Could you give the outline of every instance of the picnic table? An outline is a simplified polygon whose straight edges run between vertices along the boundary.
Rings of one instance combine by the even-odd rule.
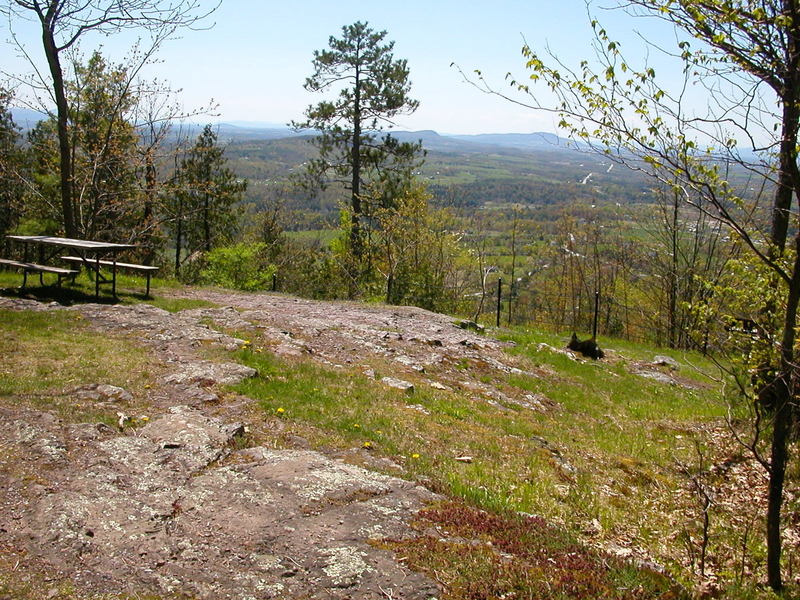
[[[47,263],[67,248],[78,256],[61,256],[61,260],[75,263],[95,272],[95,298],[99,298],[100,284],[111,284],[112,294],[116,299],[116,278],[117,268],[130,268],[144,272],[147,276],[147,296],[149,293],[151,272],[157,271],[157,267],[117,262],[117,256],[120,252],[134,248],[134,245],[47,236],[8,235],[7,238],[23,245],[23,262],[0,258],[0,264],[4,264],[22,269],[26,277],[28,272],[40,272],[40,282],[43,272],[55,273],[59,276],[58,283],[63,277],[76,275],[78,271],[71,269],[66,269],[30,262],[31,251],[37,247],[39,263]],[[102,267],[110,267],[110,278],[103,273]],[[24,288],[26,279],[22,282]]]

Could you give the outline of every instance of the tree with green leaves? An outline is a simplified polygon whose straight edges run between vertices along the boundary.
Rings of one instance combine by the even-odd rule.
[[[129,75],[125,66],[111,64],[98,52],[94,52],[85,65],[77,63],[74,68],[75,78],[67,83],[67,89],[72,105],[70,135],[73,151],[71,180],[75,194],[73,205],[77,207],[75,218],[78,230],[91,239],[125,240],[133,239],[141,214],[141,200],[137,178],[138,157],[137,152],[138,139],[132,120],[132,111],[138,99],[129,87]]]
[[[218,144],[218,137],[211,125],[206,125],[193,146],[182,161],[173,178],[174,198],[170,201],[176,250],[175,261],[176,273],[180,271],[183,249],[190,256],[197,252],[207,252],[220,243],[229,239],[236,225],[233,210],[234,205],[241,200],[246,189],[246,181],[238,179],[227,165],[223,147]]]
[[[54,114],[59,145],[60,195],[63,228],[68,237],[76,237],[80,232],[73,183],[71,179],[73,150],[70,141],[69,123],[72,107],[69,99],[63,64],[65,53],[75,49],[81,40],[91,34],[109,35],[125,29],[142,29],[150,34],[151,45],[139,54],[139,66],[146,64],[165,40],[169,39],[178,28],[195,26],[217,7],[204,11],[199,0],[179,0],[174,2],[162,0],[4,0],[0,5],[0,14],[7,16],[12,26],[12,38],[25,56],[32,61],[33,54],[27,51],[15,36],[14,29],[19,21],[33,20],[40,27],[42,43],[47,69],[35,67],[34,80],[30,82],[34,89],[47,89],[55,109]]]
[[[419,102],[409,97],[410,88],[409,71],[406,60],[393,58],[394,42],[385,42],[386,31],[373,31],[367,23],[357,22],[342,28],[342,38],[329,37],[329,49],[314,52],[313,64],[314,72],[305,82],[305,89],[314,92],[338,92],[335,98],[307,107],[304,121],[292,123],[295,128],[301,130],[310,129],[319,133],[312,141],[319,150],[319,156],[309,162],[306,174],[313,185],[325,185],[331,181],[343,184],[349,191],[349,248],[356,261],[361,261],[365,245],[362,218],[370,215],[372,208],[368,204],[365,186],[380,184],[384,191],[382,203],[390,203],[392,191],[402,188],[397,182],[409,179],[413,170],[419,163],[421,144],[401,142],[388,134],[381,135],[386,126],[391,127],[393,117],[415,111]]]
[[[766,526],[768,583],[775,590],[781,589],[781,514],[791,432],[796,423],[800,367],[796,335],[800,297],[800,224],[794,202],[800,195],[800,172],[797,161],[800,124],[800,4],[795,0],[629,0],[621,4],[635,15],[663,19],[679,32],[676,49],[664,53],[680,61],[684,80],[676,85],[662,88],[651,65],[633,63],[599,23],[594,20],[596,63],[585,60],[572,69],[552,55],[540,55],[527,45],[522,49],[530,72],[528,80],[511,80],[514,88],[525,95],[498,94],[516,103],[557,114],[561,127],[607,156],[654,177],[680,197],[682,202],[723,224],[761,267],[758,275],[749,268],[751,280],[738,293],[749,293],[758,285],[761,305],[738,303],[750,314],[729,316],[752,320],[758,339],[739,355],[745,377],[738,378],[743,396],[752,400],[751,438],[741,438],[769,474]],[[687,105],[687,90],[708,90],[707,114]],[[751,175],[746,185],[736,186],[727,177],[731,165]],[[479,74],[478,85],[495,94]],[[748,144],[748,152],[740,152],[741,144]],[[732,341],[729,350],[741,350]]]
[[[11,99],[11,94],[0,87],[0,237],[9,231],[16,223],[20,215],[23,192],[23,172],[25,168],[25,162],[23,152],[19,145],[20,137],[19,131],[13,120],[9,107]]]
[[[84,63],[76,59],[72,67],[75,76],[66,82],[65,89],[71,109],[68,129],[71,152],[69,177],[74,194],[72,203],[77,230],[87,237],[111,240],[133,240],[141,217],[137,167],[137,136],[130,118],[137,99],[128,86],[128,74],[124,65],[111,65],[100,53],[96,52]],[[47,208],[47,221],[59,222],[62,215],[58,209],[60,168],[57,120],[52,117],[46,121],[40,122],[29,137],[39,194]]]
[[[381,274],[385,291],[384,295],[386,304],[408,304],[436,311],[454,310],[461,291],[457,283],[457,259],[463,254],[446,212],[442,210],[432,210],[429,205],[430,195],[420,182],[414,182],[394,199],[393,206],[378,208],[373,215],[379,228],[376,236],[374,261],[377,272]]]

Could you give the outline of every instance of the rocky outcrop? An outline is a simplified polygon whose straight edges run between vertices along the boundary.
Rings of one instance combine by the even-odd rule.
[[[233,449],[243,426],[208,417],[194,408],[178,406],[128,435],[111,434],[108,430],[87,425],[65,427],[53,418],[6,429],[16,433],[4,442],[22,453],[32,446],[51,463],[48,483],[26,491],[32,497],[21,510],[11,535],[81,586],[103,593],[182,594],[197,598],[241,600],[272,597],[385,598],[384,590],[392,590],[396,598],[429,598],[438,594],[435,583],[408,570],[388,552],[375,549],[368,541],[412,535],[407,520],[435,495],[412,483],[371,472],[309,450],[282,451],[260,447],[239,450]]]

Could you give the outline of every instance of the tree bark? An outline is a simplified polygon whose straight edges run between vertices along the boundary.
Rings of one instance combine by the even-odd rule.
[[[781,365],[780,372],[775,382],[774,407],[774,417],[772,437],[767,515],[767,566],[768,582],[771,588],[776,591],[782,589],[781,564],[782,543],[781,534],[781,516],[786,465],[788,458],[788,443],[794,411],[793,407],[796,383],[796,372],[794,347],[798,305],[800,301],[800,234],[795,239],[796,252],[787,300],[781,345]]]
[[[178,197],[178,210],[176,226],[176,236],[175,259],[175,274],[177,278],[180,271],[181,262],[180,260],[181,250],[183,243],[183,199],[180,194]]]
[[[143,264],[148,265],[152,265],[155,258],[155,254],[154,233],[152,229],[157,192],[157,171],[153,154],[153,149],[149,148],[146,153],[145,158],[145,200],[143,210],[143,224],[145,228]]]
[[[796,0],[782,0],[782,12],[794,18],[793,26],[787,31],[785,63],[782,68],[782,89],[777,90],[782,106],[782,133],[779,151],[779,162],[778,185],[775,196],[772,218],[771,241],[778,255],[782,254],[786,243],[790,218],[790,212],[793,194],[797,191],[798,182],[795,178],[797,171],[797,153],[798,125],[800,121],[800,107],[797,102],[800,98],[800,82],[797,77],[800,66],[800,30],[798,30]]]
[[[210,211],[210,201],[208,193],[204,193],[203,214],[203,248],[205,252],[211,251],[211,235],[210,218],[211,220]]]
[[[69,109],[64,87],[63,73],[59,58],[59,51],[49,25],[48,15],[39,14],[42,26],[42,36],[44,49],[53,83],[53,89],[57,112],[57,129],[59,145],[60,163],[60,188],[64,230],[66,237],[74,238],[78,236],[72,198],[72,160],[68,129]]]
[[[680,200],[678,194],[673,192],[673,199],[671,221],[669,227],[671,251],[669,280],[668,301],[668,346],[673,349],[677,347],[678,329],[677,309],[678,305],[678,266],[679,240],[678,227],[679,205]]]
[[[775,591],[782,590],[781,559],[782,550],[781,519],[785,474],[788,457],[788,441],[794,414],[793,405],[795,397],[796,374],[794,345],[798,305],[800,301],[800,254],[796,254],[792,270],[784,315],[779,374],[775,382],[774,401],[774,418],[772,435],[767,514],[767,573],[769,586]],[[773,205],[770,252],[772,257],[778,257],[784,254],[788,233],[793,195],[800,189],[797,166],[797,154],[798,132],[800,128],[800,82],[797,75],[800,62],[797,32],[793,30],[787,37],[787,62],[781,98],[783,108],[782,117],[782,134],[779,152],[778,184]],[[794,2],[783,2],[788,15],[794,13]],[[795,239],[795,251],[800,250],[800,234]],[[774,307],[768,305],[767,310],[774,311]]]
[[[353,119],[353,133],[351,153],[352,172],[351,187],[351,206],[352,210],[350,236],[351,250],[357,262],[359,262],[363,253],[362,240],[362,234],[360,224],[360,218],[362,211],[360,192],[361,162],[360,148],[361,144],[361,89],[360,74],[357,68],[355,76]]]
[[[775,255],[782,255],[785,247],[788,231],[792,199],[795,188],[795,178],[797,154],[796,145],[798,137],[798,124],[800,120],[800,110],[794,93],[783,104],[782,137],[779,154],[780,162],[778,176],[778,183],[773,206],[771,238]]]

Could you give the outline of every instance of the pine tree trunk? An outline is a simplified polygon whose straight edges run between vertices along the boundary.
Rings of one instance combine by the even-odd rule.
[[[357,72],[355,88],[352,147],[351,152],[352,173],[351,184],[351,207],[352,211],[351,220],[350,239],[351,251],[358,264],[363,254],[362,234],[360,224],[362,209],[360,193],[361,171],[361,126],[360,103],[360,85]]]
[[[179,194],[178,201],[178,212],[176,226],[176,236],[175,259],[175,274],[177,278],[180,271],[181,262],[180,261],[181,250],[183,243],[183,199]]]

